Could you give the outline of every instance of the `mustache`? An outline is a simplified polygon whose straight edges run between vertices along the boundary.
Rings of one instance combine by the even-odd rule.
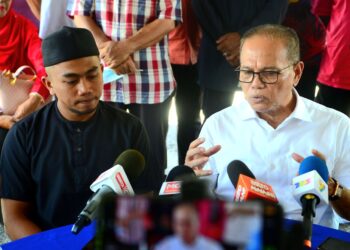
[[[99,100],[99,98],[94,96],[89,97],[83,98],[82,98],[78,100],[75,101],[74,104],[78,104],[84,102],[92,101],[95,100]]]

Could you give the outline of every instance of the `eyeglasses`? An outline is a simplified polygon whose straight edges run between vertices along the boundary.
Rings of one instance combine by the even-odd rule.
[[[290,67],[295,65],[296,64],[292,64],[288,66],[279,70],[266,70],[258,72],[256,72],[249,70],[243,70],[238,67],[234,71],[238,74],[238,78],[240,82],[247,83],[252,83],[255,77],[255,75],[258,75],[261,82],[265,84],[273,84],[277,82],[278,81],[278,77],[281,73],[284,70]]]

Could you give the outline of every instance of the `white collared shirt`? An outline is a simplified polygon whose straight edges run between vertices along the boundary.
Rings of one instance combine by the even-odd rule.
[[[204,250],[202,249],[211,250],[221,250],[223,249],[220,244],[209,238],[199,235],[195,241],[192,245],[188,245],[183,242],[181,238],[180,239],[177,235],[173,235],[164,239],[155,246],[155,250]]]
[[[245,163],[257,179],[272,186],[280,203],[284,207],[285,217],[302,221],[301,208],[294,198],[292,193],[293,189],[292,182],[293,177],[297,176],[300,165],[292,159],[292,153],[297,153],[304,157],[310,156],[312,149],[316,149],[325,155],[330,176],[335,177],[344,187],[350,187],[350,118],[339,112],[301,97],[294,91],[297,97],[297,103],[293,112],[275,129],[257,115],[246,100],[237,105],[229,107],[211,116],[204,125],[199,136],[206,139],[203,147],[208,148],[218,144],[222,146],[221,150],[210,158],[204,169],[212,169],[213,175],[209,177],[211,183],[215,188],[215,193],[221,198],[228,200],[233,200],[235,190],[227,174],[227,165],[234,160],[240,160]],[[334,213],[330,206],[317,206],[314,223],[329,227],[338,228],[338,223],[334,217]]]

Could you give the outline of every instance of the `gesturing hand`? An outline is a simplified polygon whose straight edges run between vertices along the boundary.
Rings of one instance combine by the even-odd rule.
[[[322,153],[315,149],[311,149],[313,150],[311,151],[313,155],[325,161],[326,159],[324,155]],[[301,163],[304,159],[305,158],[300,155],[296,153],[293,153],[292,156],[293,159],[299,163]]]
[[[204,165],[206,164],[209,159],[210,156],[216,153],[221,149],[221,145],[216,145],[208,149],[203,148],[205,147],[200,147],[200,145],[206,140],[203,138],[198,138],[191,143],[187,152],[185,160],[185,165],[186,165],[192,168],[197,176],[204,176],[211,175],[213,171],[209,170],[203,170]]]

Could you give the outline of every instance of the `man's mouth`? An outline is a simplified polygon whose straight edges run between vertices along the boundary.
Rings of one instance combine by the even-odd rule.
[[[261,102],[265,100],[265,97],[261,95],[254,95],[256,96],[251,96],[250,99],[254,102]]]

